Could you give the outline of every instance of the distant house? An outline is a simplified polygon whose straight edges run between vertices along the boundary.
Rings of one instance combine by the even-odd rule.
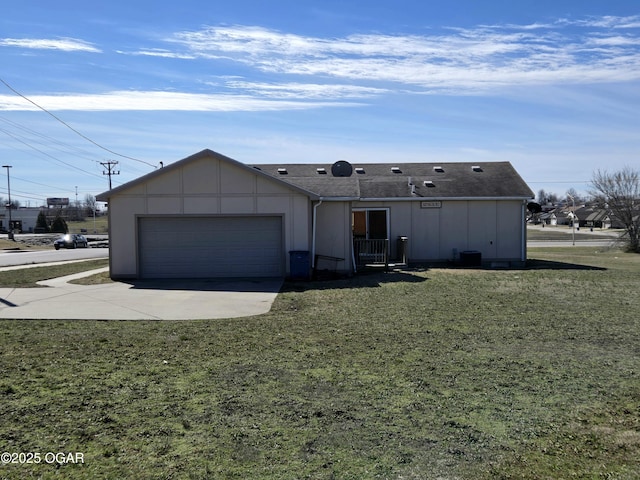
[[[205,150],[97,196],[97,200],[109,203],[110,266],[112,278],[250,277],[287,276],[300,267],[297,253],[308,254],[310,267],[317,261],[329,262],[337,272],[354,272],[361,264],[395,259],[411,263],[457,261],[462,253],[473,252],[484,261],[520,266],[526,259],[526,205],[534,195],[509,162],[465,163],[377,163],[353,165],[345,161],[328,164],[292,164],[248,165],[209,150]]]
[[[609,228],[620,229],[625,229],[626,225],[616,216],[614,212],[610,212],[607,220],[609,221]],[[635,224],[638,224],[640,217],[640,208],[637,208],[632,211],[632,219]]]
[[[576,211],[580,222],[580,226],[590,228],[608,228],[607,225],[610,226],[611,222],[608,211],[604,209],[591,206],[586,206]]]
[[[575,219],[575,227],[580,227],[580,218],[586,218],[586,214],[584,209],[584,205],[578,205],[574,206],[570,204],[566,204],[557,206],[552,212],[555,216],[556,225],[566,225],[571,227]]]

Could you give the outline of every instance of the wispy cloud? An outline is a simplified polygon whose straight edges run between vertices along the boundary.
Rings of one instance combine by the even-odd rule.
[[[158,60],[145,73],[145,77],[166,74],[165,65],[172,60],[194,63],[200,73],[181,77],[181,90],[197,84],[197,93],[183,93],[138,86],[126,91],[118,87],[109,92],[91,95],[66,94],[32,97],[51,110],[133,110],[230,111],[291,110],[337,106],[359,106],[371,103],[371,99],[394,93],[464,95],[502,93],[508,89],[533,86],[560,86],[614,82],[631,82],[640,80],[640,16],[624,17],[607,16],[578,19],[560,19],[553,22],[522,25],[480,25],[473,28],[443,28],[418,35],[358,33],[342,37],[307,36],[255,26],[211,26],[197,30],[177,32],[159,43],[129,51],[114,49],[115,53],[129,56],[154,57]],[[68,51],[101,52],[93,44],[73,38],[45,39],[6,39],[0,39],[0,46],[30,49],[54,49]],[[0,96],[0,110],[24,110],[32,107],[18,98]],[[216,71],[221,64],[231,73],[242,72],[242,76],[216,77],[221,82],[213,82],[201,72]],[[241,68],[237,70],[228,67],[234,63]]]
[[[390,82],[427,90],[465,93],[490,90],[512,85],[531,85],[565,83],[591,83],[636,80],[640,79],[640,17],[601,17],[578,21],[560,20],[552,24],[481,26],[471,29],[448,29],[439,34],[419,35],[356,34],[341,38],[322,38],[285,33],[255,26],[214,26],[195,31],[177,32],[168,41],[178,46],[177,50],[202,59],[229,59],[268,73],[284,75],[331,77],[370,86],[367,82]]]
[[[632,47],[636,46],[640,47],[640,37],[628,36],[606,36],[608,37],[597,38],[599,37],[592,38],[588,41],[591,45],[602,46],[615,46]]]
[[[390,92],[385,89],[350,85],[290,83],[262,83],[250,82],[239,80],[232,80],[225,83],[229,88],[244,91],[252,95],[267,98],[296,100],[330,100],[345,99],[368,98],[378,96]]]
[[[187,59],[193,59],[197,58],[195,55],[175,52],[166,49],[154,48],[148,49],[143,49],[139,51],[133,52],[119,50],[115,51],[120,54],[126,55],[139,56],[160,57],[164,58]]]
[[[49,50],[59,50],[68,52],[77,51],[96,53],[102,52],[90,43],[78,39],[68,38],[47,39],[27,38],[4,38],[0,40],[0,46],[21,48],[26,49]]]
[[[636,15],[632,16],[627,16],[623,17],[617,16],[613,16],[589,17],[585,19],[562,19],[557,23],[563,23],[569,25],[573,25],[585,27],[590,27],[612,29],[619,29],[640,28],[640,15]]]
[[[71,110],[96,111],[215,111],[219,112],[230,111],[259,111],[296,110],[334,106],[357,106],[354,102],[319,102],[284,100],[272,100],[240,95],[214,95],[168,92],[140,91],[115,91],[103,94],[85,95],[44,95],[28,97],[35,103],[50,111]],[[38,110],[35,106],[16,96],[6,96],[0,95],[0,111],[21,110]]]

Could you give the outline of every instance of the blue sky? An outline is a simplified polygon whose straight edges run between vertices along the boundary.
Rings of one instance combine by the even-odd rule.
[[[23,205],[39,206],[48,197],[83,198],[109,189],[102,162],[118,161],[114,187],[208,147],[245,163],[420,162],[467,162],[510,161],[535,193],[541,189],[561,195],[571,188],[584,193],[595,169],[614,170],[640,162],[640,6],[627,0],[393,1],[249,1],[216,2],[192,0],[176,2],[137,0],[104,2],[31,0],[3,4],[0,31],[0,151],[2,165],[11,165],[11,195]],[[6,196],[6,169],[1,169],[0,196]]]

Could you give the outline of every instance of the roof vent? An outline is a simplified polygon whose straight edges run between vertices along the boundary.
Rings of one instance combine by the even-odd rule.
[[[484,170],[480,167],[482,166],[475,165],[471,167],[474,172],[481,172]]]
[[[286,168],[278,168],[278,170],[277,170],[280,175],[284,175],[288,174],[288,172]]]
[[[352,175],[353,169],[352,165],[348,161],[341,160],[334,163],[331,168],[332,175],[335,177],[349,177]]]
[[[428,188],[435,187],[435,186],[434,182],[429,180],[427,180],[423,182],[425,187],[430,187]]]
[[[433,169],[436,172],[442,173],[444,172],[444,168],[441,166],[434,166]]]
[[[359,174],[363,174],[365,173],[365,169],[362,167],[356,167],[355,170],[356,173]]]
[[[318,174],[325,174],[326,176],[327,172],[325,168],[317,168],[316,170]]]
[[[391,172],[396,173],[394,174],[402,173],[401,169],[399,167],[395,166],[393,167],[391,167]]]

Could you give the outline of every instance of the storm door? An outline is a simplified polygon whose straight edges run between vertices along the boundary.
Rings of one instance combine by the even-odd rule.
[[[388,239],[388,209],[369,209],[367,210],[353,210],[352,215],[352,227],[354,239],[365,239],[369,240],[378,239]]]

